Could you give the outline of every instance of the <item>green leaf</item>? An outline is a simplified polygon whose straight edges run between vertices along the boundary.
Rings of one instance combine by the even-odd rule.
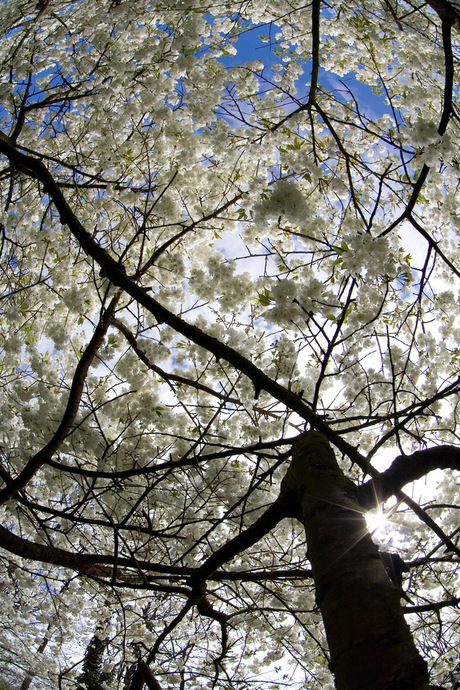
[[[265,288],[263,292],[259,292],[258,295],[258,301],[262,306],[266,307],[270,305],[273,301],[273,300],[270,295],[270,290],[266,288]]]

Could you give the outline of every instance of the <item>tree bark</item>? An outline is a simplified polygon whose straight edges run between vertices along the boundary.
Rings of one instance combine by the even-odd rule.
[[[445,469],[460,470],[460,448],[449,445],[442,445],[414,452],[410,455],[401,455],[395,458],[388,469],[372,478],[356,489],[360,505],[366,510],[372,510],[378,503],[386,501],[389,497],[393,496],[407,484],[427,475],[432,471],[439,469]]]
[[[78,685],[77,690],[103,690],[106,682],[111,675],[103,672],[103,656],[107,647],[108,639],[102,639],[96,631],[86,648],[82,673],[77,679]]]
[[[336,688],[341,690],[429,690],[429,681],[426,663],[418,653],[401,608],[398,589],[390,580],[379,556],[377,547],[372,541],[356,496],[356,487],[341,471],[326,437],[317,431],[304,434],[294,443],[292,463],[282,484],[282,493],[286,501],[297,501],[301,511],[316,590],[317,603],[322,615],[331,656],[331,669],[335,676]]]

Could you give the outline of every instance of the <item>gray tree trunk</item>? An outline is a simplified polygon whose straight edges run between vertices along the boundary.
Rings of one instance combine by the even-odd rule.
[[[295,501],[305,528],[309,559],[312,566],[318,606],[322,614],[331,657],[331,666],[338,690],[429,690],[428,668],[416,648],[400,604],[400,593],[388,576],[369,533],[360,507],[356,499],[356,487],[341,471],[326,437],[316,431],[303,434],[294,444],[292,463],[282,484],[281,496],[286,500]]]

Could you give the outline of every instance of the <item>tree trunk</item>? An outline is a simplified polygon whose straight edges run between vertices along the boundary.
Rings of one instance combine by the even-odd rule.
[[[368,532],[362,510],[357,502],[355,486],[341,471],[326,437],[316,431],[303,434],[294,444],[292,463],[282,484],[282,494],[285,500],[297,501],[305,529],[308,548],[315,583],[317,603],[322,614],[331,657],[331,666],[337,690],[429,690],[427,665],[417,651],[399,601],[400,593],[387,575],[377,549]]]
[[[102,639],[96,632],[88,644],[86,648],[82,674],[76,679],[79,683],[77,690],[102,690],[106,682],[111,674],[104,673],[102,669],[103,665],[103,657],[107,644],[107,639]]]
[[[29,672],[23,681],[20,687],[20,690],[28,690],[36,674],[32,672]],[[49,637],[45,635],[36,653],[42,655],[49,641]],[[50,630],[52,626],[48,624],[48,630]]]

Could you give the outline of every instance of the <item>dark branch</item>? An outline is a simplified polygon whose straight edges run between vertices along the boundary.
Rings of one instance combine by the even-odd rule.
[[[0,132],[0,152],[7,156],[23,173],[41,182],[53,201],[63,224],[67,225],[83,250],[99,264],[104,274],[114,284],[121,288],[154,316],[159,323],[165,323],[176,331],[214,355],[217,360],[225,360],[252,381],[255,391],[265,391],[309,422],[313,428],[324,434],[333,445],[346,455],[366,473],[371,474],[372,469],[363,456],[350,444],[336,432],[332,431],[321,416],[313,412],[309,406],[305,404],[299,396],[272,379],[243,355],[179,316],[169,311],[126,274],[124,267],[111,257],[109,253],[95,241],[91,235],[83,226],[68,204],[57,182],[39,158],[21,153],[9,138]]]
[[[402,455],[397,457],[388,469],[357,488],[359,502],[366,510],[370,510],[378,504],[393,496],[407,484],[421,478],[436,469],[447,469],[460,470],[460,448],[453,446],[445,445],[418,451],[410,455]]]
[[[28,461],[22,471],[0,491],[0,503],[7,501],[19,491],[24,488],[40,467],[50,460],[72,428],[79,407],[84,385],[89,369],[93,362],[99,349],[103,343],[120,295],[116,295],[112,300],[107,310],[102,312],[98,323],[90,340],[77,364],[70,389],[67,405],[59,425],[49,442]],[[2,472],[2,478],[6,480],[6,475]]]

